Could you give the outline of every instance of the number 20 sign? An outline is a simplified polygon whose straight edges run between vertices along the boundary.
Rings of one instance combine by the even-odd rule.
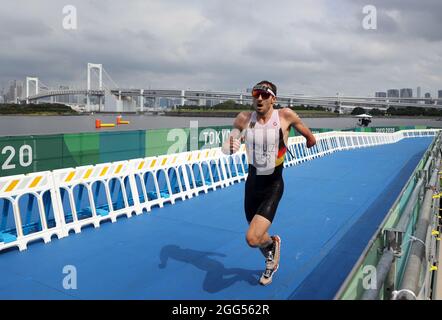
[[[11,170],[15,169],[18,164],[22,167],[27,167],[31,165],[33,157],[33,152],[31,146],[27,145],[23,145],[17,149],[12,146],[4,146],[1,150],[1,158],[0,162],[2,171],[5,170]],[[16,162],[18,158],[18,163]]]

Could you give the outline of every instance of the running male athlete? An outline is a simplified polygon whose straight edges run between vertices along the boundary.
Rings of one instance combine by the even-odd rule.
[[[277,87],[269,81],[260,81],[252,90],[254,112],[240,112],[234,120],[233,128],[228,139],[222,146],[222,151],[226,154],[234,154],[240,147],[241,139],[245,139],[246,148],[249,165],[248,176],[245,186],[245,196],[244,205],[246,216],[249,226],[246,236],[246,241],[250,247],[259,248],[266,259],[266,268],[260,279],[260,284],[267,285],[271,283],[273,275],[279,267],[281,239],[278,235],[270,236],[268,231],[272,223],[280,200],[284,190],[284,184],[282,176],[284,158],[287,150],[288,135],[292,126],[302,135],[306,138],[306,144],[309,149],[316,144],[315,136],[303,123],[296,113],[288,108],[277,110],[273,108],[276,101]]]

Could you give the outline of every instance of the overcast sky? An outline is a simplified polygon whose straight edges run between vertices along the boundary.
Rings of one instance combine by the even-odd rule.
[[[369,1],[351,0],[277,0],[273,1],[249,0],[226,1],[216,0],[131,0],[124,1],[84,0],[57,0],[2,0],[0,4],[0,87],[6,87],[10,79],[24,80],[26,76],[37,75],[42,82],[50,86],[67,85],[86,86],[86,66],[88,62],[101,63],[117,84],[122,87],[167,88],[225,90],[244,90],[260,80],[267,79],[277,83],[278,92],[323,95],[369,95],[391,88],[413,87],[414,95],[417,86],[422,86],[422,93],[429,91],[434,96],[442,86],[442,0],[373,0]],[[64,30],[62,22],[66,15],[62,11],[65,5],[73,5],[77,10],[78,25],[76,30]],[[361,22],[366,15],[362,10],[365,5],[374,5],[377,10],[377,30],[365,30]]]

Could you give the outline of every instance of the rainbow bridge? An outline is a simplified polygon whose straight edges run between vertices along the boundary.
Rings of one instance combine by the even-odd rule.
[[[440,283],[437,279],[439,216],[439,174],[441,137],[436,129],[417,129],[388,133],[331,131],[315,134],[318,142],[314,148],[306,150],[304,137],[289,137],[289,148],[293,156],[287,154],[284,172],[285,192],[270,232],[279,234],[282,239],[280,267],[271,285],[263,287],[257,283],[265,263],[259,251],[250,249],[245,242],[246,221],[243,208],[244,182],[247,176],[247,160],[244,147],[233,156],[222,155],[219,148],[214,148],[147,157],[0,177],[0,299],[380,299],[408,298],[425,299],[434,298]],[[423,225],[420,217],[427,217]]]

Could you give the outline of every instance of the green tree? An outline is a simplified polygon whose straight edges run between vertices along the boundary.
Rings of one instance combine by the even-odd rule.
[[[369,113],[370,115],[375,116],[380,116],[384,115],[384,111],[382,111],[376,108],[374,108],[370,110]]]
[[[357,107],[353,109],[351,113],[351,115],[356,115],[365,114],[366,112],[367,111],[363,108],[361,107]]]
[[[386,112],[387,114],[392,115],[396,115],[396,109],[393,107],[389,107]]]

